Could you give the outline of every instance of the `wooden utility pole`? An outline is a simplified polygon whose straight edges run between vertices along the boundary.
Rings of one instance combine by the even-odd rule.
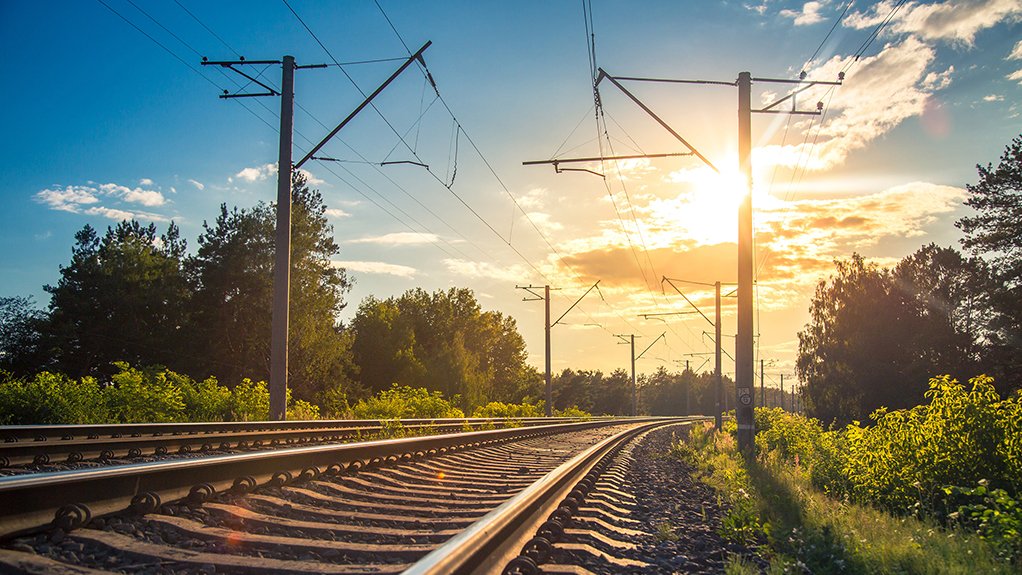
[[[292,168],[293,111],[295,58],[288,55],[283,57],[282,73],[278,171],[275,241],[275,254],[271,324],[271,367],[269,391],[270,395],[270,420],[286,420],[286,401],[288,378],[288,343],[291,248]]]
[[[525,290],[533,296],[532,298],[525,298],[521,301],[536,301],[543,300],[545,304],[545,323],[544,327],[545,337],[545,415],[551,418],[553,411],[551,353],[551,328],[555,326],[591,291],[598,286],[599,280],[577,300],[555,321],[551,324],[550,305],[550,292],[552,288],[548,285],[543,286],[544,290],[542,296],[535,292],[540,286],[515,286],[516,288]]]
[[[294,71],[298,69],[328,67],[324,64],[297,66],[293,56],[287,55],[279,61],[254,61],[241,58],[235,61],[209,61],[204,57],[200,65],[213,65],[228,69],[245,77],[249,81],[245,86],[255,84],[268,91],[264,93],[222,94],[220,99],[260,96],[281,96],[275,243],[275,259],[273,277],[273,296],[271,321],[270,384],[270,420],[286,420],[286,401],[288,381],[288,347],[291,241],[292,174],[317,152],[396,78],[414,62],[422,59],[422,55],[432,42],[426,42],[417,52],[409,57],[396,71],[297,163],[292,163],[294,90]],[[269,65],[282,64],[282,80],[280,93],[258,79],[234,67],[248,65]]]

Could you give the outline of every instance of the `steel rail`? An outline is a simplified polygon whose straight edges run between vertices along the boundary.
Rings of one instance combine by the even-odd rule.
[[[462,448],[616,424],[621,421],[592,421],[354,443],[288,448],[279,450],[114,466],[90,469],[0,477],[0,538],[43,528],[52,523],[67,530],[85,525],[94,517],[130,509],[143,513],[153,511],[168,502],[187,499],[200,503],[216,493],[229,490],[243,494],[261,485],[278,486],[338,473],[347,469],[359,469],[386,461],[411,460],[432,453],[443,453]],[[644,422],[649,418],[638,418],[630,421]]]
[[[114,425],[102,426],[11,426],[0,428],[4,441],[0,446],[0,468],[21,464],[73,463],[87,459],[134,458],[172,453],[208,452],[213,450],[273,448],[329,441],[343,441],[379,433],[393,426],[394,421],[370,420],[337,420],[328,425],[308,425],[324,423],[317,421],[288,422],[279,429],[281,422],[254,422]],[[454,431],[489,425],[500,427],[507,423],[507,418],[467,418],[463,419],[413,419],[397,420],[403,429],[432,432]],[[525,426],[579,421],[578,418],[525,418],[513,420]]]
[[[614,455],[633,438],[655,427],[681,423],[676,420],[667,422],[661,420],[628,430],[602,441],[558,467],[539,480],[474,523],[467,529],[424,557],[405,571],[403,575],[457,575],[499,573],[522,552],[528,542],[533,539],[568,496],[574,492],[596,466]]]

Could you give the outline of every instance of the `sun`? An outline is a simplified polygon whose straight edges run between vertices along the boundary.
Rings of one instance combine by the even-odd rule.
[[[677,188],[677,194],[657,201],[651,208],[653,217],[663,229],[668,230],[677,239],[682,239],[702,245],[737,242],[738,210],[745,192],[744,179],[741,173],[735,170],[718,173],[707,167],[673,172],[668,180]]]

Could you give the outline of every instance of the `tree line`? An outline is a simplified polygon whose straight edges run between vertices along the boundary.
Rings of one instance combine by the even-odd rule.
[[[259,410],[237,408],[230,393],[243,384],[242,393],[268,379],[274,248],[275,204],[261,203],[247,210],[222,204],[215,219],[204,222],[193,253],[172,221],[161,234],[155,225],[123,220],[102,233],[88,224],[75,233],[70,262],[60,267],[56,284],[43,286],[50,299],[44,310],[27,297],[0,297],[0,383],[17,401],[64,406],[66,392],[94,398],[93,407],[69,411],[102,411],[116,394],[102,387],[125,387],[125,372],[146,383],[171,377],[182,391],[171,394],[217,401],[216,418],[250,417]],[[331,260],[339,253],[321,194],[296,173],[292,193],[292,260],[289,338],[289,387],[294,401],[314,404],[323,416],[349,415],[354,404],[391,392],[393,385],[439,393],[467,413],[493,402],[542,405],[543,378],[527,361],[526,345],[512,317],[482,308],[471,290],[455,288],[430,292],[417,288],[387,299],[367,297],[346,325],[337,320],[354,280]],[[594,414],[630,415],[633,395],[630,377],[622,369],[609,373],[567,370],[553,376],[555,410],[577,409]],[[639,379],[640,411],[659,414],[713,413],[712,376],[687,371],[672,374],[663,369]],[[195,416],[189,400],[164,408],[163,420]]]
[[[967,185],[969,196],[965,204],[975,211],[954,224],[963,232],[962,250],[928,243],[890,268],[881,267],[856,254],[846,260],[836,261],[836,273],[819,283],[811,302],[809,322],[800,333],[796,370],[804,386],[806,413],[825,422],[864,421],[876,408],[905,409],[920,403],[931,377],[947,374],[962,382],[982,373],[993,376],[997,390],[1004,396],[1022,389],[1022,149],[1022,135],[1006,147],[998,165],[978,165],[978,183]]]

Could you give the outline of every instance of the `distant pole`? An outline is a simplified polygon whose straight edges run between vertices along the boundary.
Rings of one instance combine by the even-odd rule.
[[[544,285],[545,311],[545,393],[546,397],[545,414],[548,418],[552,416],[553,405],[551,375],[551,331],[550,308],[550,285]]]
[[[692,375],[686,375],[687,379],[685,381],[685,415],[691,415],[690,402],[690,391]],[[689,360],[686,359],[685,362],[686,367],[685,370],[686,372],[690,372],[690,365]]]
[[[761,407],[765,407],[765,394],[764,371],[764,361],[765,360],[761,359],[760,364],[760,372],[761,394]]]
[[[784,382],[784,375],[781,373],[780,378],[781,403],[780,406],[783,411],[785,408]]]
[[[270,416],[271,420],[285,420],[288,373],[289,286],[291,250],[292,143],[295,60],[293,56],[284,56],[282,63],[281,103],[280,122],[275,246],[274,287],[271,328]]]
[[[753,268],[752,189],[751,155],[752,151],[751,126],[751,90],[752,78],[750,72],[740,72],[738,79],[738,144],[739,166],[743,176],[743,196],[739,211],[738,232],[738,299],[736,353],[736,411],[738,448],[744,453],[751,454],[754,448],[753,388],[753,288],[754,272]]]
[[[638,392],[635,365],[635,335],[631,333],[630,338],[631,362],[631,375],[633,391],[633,405],[632,416],[638,416]]]
[[[718,431],[722,429],[722,415],[723,411],[724,395],[721,366],[721,342],[722,338],[721,321],[721,282],[717,281],[715,284],[715,320],[714,324],[715,330],[715,372],[716,394],[715,427]]]

